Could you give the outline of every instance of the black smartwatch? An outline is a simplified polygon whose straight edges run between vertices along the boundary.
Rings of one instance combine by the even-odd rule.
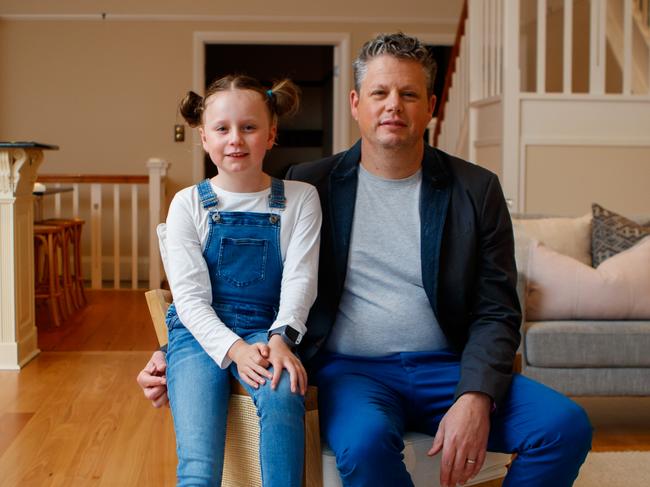
[[[302,338],[302,334],[298,331],[290,326],[286,325],[281,327],[270,330],[269,329],[268,336],[269,341],[273,335],[280,335],[284,342],[291,348],[293,348],[300,344]]]

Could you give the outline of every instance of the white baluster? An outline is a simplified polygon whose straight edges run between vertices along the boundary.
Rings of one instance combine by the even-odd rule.
[[[604,94],[605,90],[605,64],[606,20],[606,0],[591,0],[590,17],[590,65],[589,92],[592,94]]]
[[[489,46],[489,69],[490,73],[489,84],[489,96],[491,97],[496,94],[496,74],[497,70],[496,49],[496,40],[497,32],[496,28],[497,2],[496,0],[490,0],[489,7],[489,31],[490,35]]]
[[[481,54],[481,16],[480,16],[482,5],[481,0],[469,0],[468,9],[468,21],[466,33],[468,40],[468,49],[469,81],[470,89],[469,98],[469,102],[475,101],[481,99],[482,95],[481,90],[482,81]]]
[[[632,22],[633,18],[632,9],[632,0],[624,0],[623,20],[624,24],[623,41],[623,85],[622,92],[627,95],[631,94],[632,78]]]
[[[131,225],[132,223],[131,232],[132,237],[131,240],[131,273],[132,289],[138,289],[138,233],[139,229],[138,224],[138,188],[137,184],[131,184]]]
[[[536,93],[546,93],[546,35],[547,13],[547,4],[546,0],[537,0],[537,70]]]
[[[495,41],[496,57],[495,65],[496,63],[495,74],[496,78],[495,87],[495,94],[500,95],[502,92],[502,51],[503,47],[502,43],[503,31],[502,33],[503,27],[502,23],[503,19],[503,0],[497,0],[496,9],[496,29],[495,27],[496,36]]]
[[[564,14],[563,37],[563,92],[567,94],[572,92],[572,71],[573,67],[572,62],[572,48],[573,26],[573,0],[564,0]]]
[[[488,17],[487,2],[481,2],[482,8],[481,12],[482,20],[482,55],[481,64],[483,72],[483,79],[481,92],[482,94],[481,98],[483,99],[489,96],[488,86],[489,82],[489,74],[488,49],[488,42],[489,32]]]
[[[73,211],[72,213],[74,218],[79,218],[79,184],[74,182],[73,187],[73,193],[72,197]]]
[[[120,289],[120,220],[120,184],[114,184],[113,187],[113,261],[114,289]]]
[[[91,220],[90,224],[91,230],[91,289],[101,289],[102,285],[102,230],[101,226],[102,218],[102,186],[98,183],[92,183],[90,191],[91,191],[90,212]]]

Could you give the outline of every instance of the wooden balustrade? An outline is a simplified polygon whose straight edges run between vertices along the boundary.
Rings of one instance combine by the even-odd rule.
[[[435,124],[433,143],[443,150],[475,162],[493,171],[499,176],[508,204],[513,211],[526,211],[528,161],[533,157],[528,148],[560,147],[567,157],[572,147],[606,146],[615,151],[625,146],[646,147],[650,145],[647,127],[650,104],[650,0],[590,0],[586,2],[539,0],[532,2],[513,0],[468,0],[464,3]]]
[[[98,289],[103,287],[103,270],[105,257],[112,258],[112,273],[113,289],[121,288],[122,274],[121,268],[122,260],[123,235],[130,236],[130,274],[131,288],[136,289],[140,280],[139,264],[146,263],[148,267],[148,288],[159,288],[162,280],[162,269],[155,226],[163,220],[166,196],[165,187],[166,175],[169,163],[159,159],[151,159],[146,163],[149,175],[129,175],[55,174],[39,175],[37,181],[55,187],[70,185],[74,188],[71,193],[59,193],[47,198],[53,198],[46,202],[45,212],[56,218],[64,216],[62,207],[65,200],[70,198],[71,217],[86,219],[88,231],[84,232],[86,243],[82,246],[90,250],[81,257],[84,262],[90,262],[90,278],[91,288]],[[104,234],[103,224],[105,212],[103,205],[104,195],[111,189],[112,199],[112,255],[106,257],[103,252]],[[123,188],[130,193],[130,226],[127,233],[122,219]],[[139,198],[143,185],[147,194],[148,203],[145,209],[148,220],[145,225],[141,225],[141,214],[143,209],[139,203]],[[146,260],[139,252],[139,241],[144,238],[148,241],[148,250]],[[81,196],[88,199],[88,205],[84,208],[80,203]]]
[[[545,0],[537,0],[534,11],[524,11],[520,17],[522,2],[499,0],[469,0],[464,3],[442,95],[433,140],[434,145],[468,158],[472,156],[471,142],[466,141],[473,126],[469,116],[471,106],[520,96],[524,93],[544,94],[558,91],[557,87],[551,90],[547,85],[548,59],[547,33],[550,15],[561,15],[562,25],[561,65],[552,67],[555,73],[561,69],[561,86],[559,92],[566,95],[573,95],[574,70],[574,0],[564,0],[559,7]],[[588,71],[581,77],[588,80],[588,95],[601,96],[612,94],[649,96],[650,92],[650,27],[649,0],[590,0],[588,7],[589,39],[589,54]],[[621,66],[621,93],[606,93],[606,49],[608,44],[613,55]],[[527,47],[521,44],[526,35],[522,21],[535,29],[534,63],[529,63],[518,55]],[[527,79],[526,70],[534,70],[536,75],[532,79],[534,86],[521,85],[520,78]]]

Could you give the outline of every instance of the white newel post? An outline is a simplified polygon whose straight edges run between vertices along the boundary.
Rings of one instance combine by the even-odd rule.
[[[162,221],[162,211],[165,199],[165,178],[170,164],[162,159],[152,158],[146,162],[149,175],[149,284],[149,289],[159,288],[162,281],[162,272],[161,261],[156,230],[157,225]]]
[[[0,143],[0,369],[18,370],[40,352],[37,345],[37,331],[35,323],[33,229],[34,208],[32,192],[38,169],[43,159],[43,149],[57,149],[59,147],[33,143]]]
[[[505,196],[511,211],[518,212],[525,210],[522,191],[524,186],[521,181],[520,152],[520,78],[519,55],[520,33],[520,13],[518,1],[503,1],[503,33],[502,44],[503,48],[502,101],[503,124],[502,129],[502,173],[503,177],[502,184]]]

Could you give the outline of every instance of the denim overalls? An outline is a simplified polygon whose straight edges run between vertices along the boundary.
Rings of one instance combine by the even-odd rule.
[[[264,486],[301,486],[304,440],[304,404],[302,395],[291,393],[288,373],[284,371],[276,391],[271,391],[270,380],[255,390],[239,379],[235,362],[225,371],[217,365],[180,321],[172,303],[166,317],[169,332],[168,363],[168,390],[176,434],[178,462],[177,475],[179,485],[220,485],[223,463],[230,374],[238,378],[251,395],[256,405],[260,419],[260,461]],[[208,180],[202,181],[197,187],[201,204],[208,212],[210,228],[203,256],[207,264],[212,288],[212,305],[221,320],[248,343],[266,342],[268,330],[278,312],[283,267],[280,243],[281,212],[285,207],[284,182],[273,178],[267,213],[218,211],[219,200]]]

